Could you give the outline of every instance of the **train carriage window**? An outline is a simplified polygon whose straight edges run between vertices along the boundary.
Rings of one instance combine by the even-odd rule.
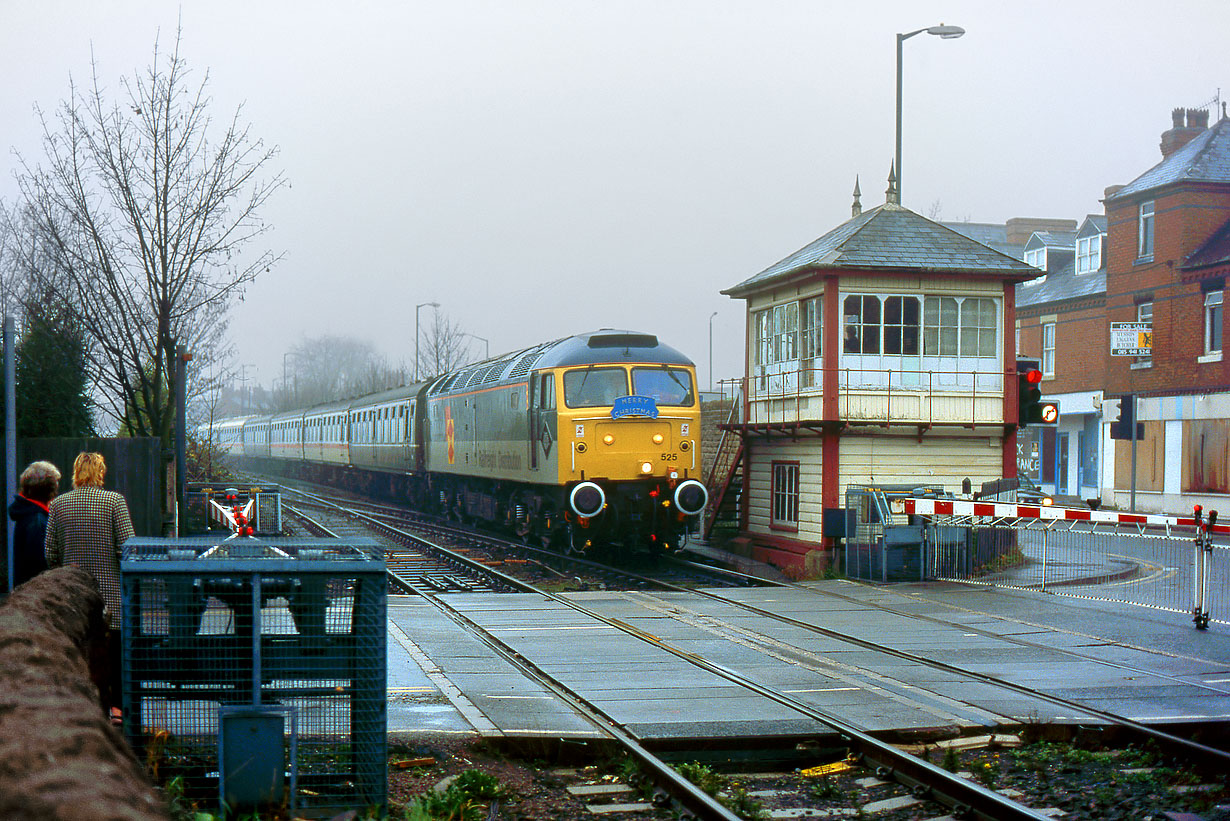
[[[650,368],[642,367],[632,369],[633,394],[652,397],[658,405],[691,406],[695,404],[695,399],[691,374],[685,369],[663,366]]]
[[[572,408],[611,406],[616,399],[628,393],[627,375],[623,368],[601,367],[590,367],[569,371],[564,374],[564,398],[566,406]]]

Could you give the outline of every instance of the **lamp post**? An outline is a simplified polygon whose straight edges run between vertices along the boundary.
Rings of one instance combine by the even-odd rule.
[[[926,33],[937,36],[943,39],[955,39],[960,37],[966,32],[962,27],[943,24],[896,35],[896,119],[895,170],[897,181],[897,200],[901,203],[902,180],[902,45],[905,40],[921,33]]]
[[[710,391],[712,392],[714,388],[713,363],[713,320],[717,315],[718,312],[714,311],[709,318],[709,363]]]
[[[461,332],[463,336],[468,336],[474,339],[484,342],[485,346],[485,359],[490,359],[489,348],[489,341],[484,338],[468,332]]]
[[[419,340],[420,336],[419,327],[419,312],[422,307],[429,306],[436,308],[440,307],[439,302],[427,302],[416,305],[416,324],[415,365],[414,373],[416,383],[419,378]]]

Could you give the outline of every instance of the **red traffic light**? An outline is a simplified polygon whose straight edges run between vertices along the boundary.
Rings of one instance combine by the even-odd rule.
[[[1042,372],[1036,369],[1030,369],[1024,373],[1025,381],[1031,384],[1039,384],[1042,380]]]

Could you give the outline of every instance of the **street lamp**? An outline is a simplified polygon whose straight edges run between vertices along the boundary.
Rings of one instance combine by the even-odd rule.
[[[714,311],[709,318],[709,364],[710,390],[712,394],[714,388],[713,365],[713,319],[717,316],[718,312]]]
[[[895,170],[897,181],[897,203],[901,203],[902,180],[902,43],[907,39],[924,32],[945,39],[955,39],[960,37],[966,32],[960,26],[941,25],[917,30],[905,34],[897,33],[896,38],[897,57],[896,68],[896,136]]]
[[[468,332],[461,332],[461,335],[468,336],[485,343],[485,359],[490,359],[489,348],[489,341],[484,338]]]
[[[415,351],[416,355],[415,360],[415,381],[417,382],[419,378],[419,311],[421,307],[430,306],[437,308],[441,306],[438,302],[427,302],[416,305],[416,338]]]

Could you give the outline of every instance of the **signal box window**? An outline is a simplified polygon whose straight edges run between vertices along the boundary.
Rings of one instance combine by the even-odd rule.
[[[568,371],[564,375],[564,398],[566,406],[570,408],[603,407],[612,405],[616,399],[627,394],[627,373],[621,368],[591,368]]]
[[[995,357],[997,349],[997,312],[994,300],[983,298],[965,298],[961,304],[961,356]]]
[[[919,351],[920,310],[919,299],[915,297],[892,296],[884,299],[884,353],[891,355],[917,355]]]
[[[850,295],[844,300],[843,309],[844,336],[843,347],[844,353],[863,354],[880,354],[880,339],[881,307],[879,297],[870,295]]]
[[[799,508],[800,470],[798,462],[776,462],[772,462],[771,526],[776,529],[798,530]]]
[[[695,402],[691,376],[689,372],[683,369],[663,366],[651,368],[632,368],[632,394],[652,397],[658,405],[681,406],[692,406]]]
[[[926,297],[924,306],[925,322],[924,351],[927,356],[944,356],[955,357],[958,353],[959,319],[958,299],[950,297]]]

